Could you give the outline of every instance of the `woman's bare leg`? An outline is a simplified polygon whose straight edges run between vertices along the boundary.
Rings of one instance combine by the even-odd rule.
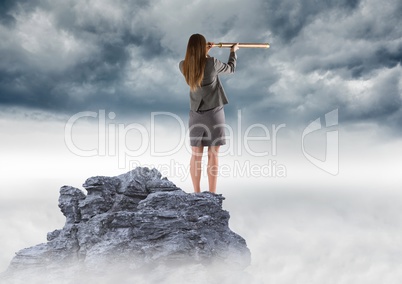
[[[190,162],[190,172],[194,190],[196,193],[201,191],[200,186],[201,174],[202,164],[203,146],[192,146],[192,154]]]
[[[217,192],[216,191],[218,172],[218,157],[219,147],[221,146],[211,146],[209,147],[208,148],[208,163],[207,170],[209,185],[209,191],[213,193]]]

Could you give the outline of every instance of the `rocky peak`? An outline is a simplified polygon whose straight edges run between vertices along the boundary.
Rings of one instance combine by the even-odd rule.
[[[148,269],[155,270],[162,266],[197,265],[207,266],[214,263],[241,270],[250,264],[250,254],[244,239],[228,228],[229,213],[222,209],[223,195],[206,192],[200,193],[186,193],[160,174],[157,170],[139,167],[129,172],[115,177],[99,176],[88,178],[83,185],[87,194],[77,188],[66,186],[60,187],[59,207],[66,218],[64,228],[48,233],[47,238],[48,242],[17,252],[3,278],[10,279],[17,278],[21,275],[42,275],[43,271],[55,278],[71,273],[104,273],[106,266],[109,270],[120,270],[136,272]]]

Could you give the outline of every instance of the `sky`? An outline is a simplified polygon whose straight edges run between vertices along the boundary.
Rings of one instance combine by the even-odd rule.
[[[395,255],[390,247],[397,243],[400,221],[395,215],[402,213],[399,170],[402,165],[402,2],[397,0],[323,1],[258,0],[254,1],[146,1],[74,0],[60,1],[33,0],[29,1],[0,1],[0,182],[0,225],[9,228],[8,234],[0,236],[0,270],[5,269],[15,251],[45,241],[46,232],[62,227],[64,220],[57,207],[58,189],[65,184],[80,187],[87,177],[98,175],[118,175],[138,165],[156,167],[167,177],[188,192],[192,190],[188,169],[189,152],[186,131],[189,107],[188,87],[177,66],[185,53],[190,34],[201,33],[211,42],[270,42],[270,49],[239,49],[236,74],[221,77],[230,103],[225,106],[228,142],[222,149],[220,186],[217,190],[226,195],[234,226],[239,233],[247,236],[256,260],[250,269],[258,277],[285,283],[288,279],[278,272],[257,274],[267,261],[274,272],[277,264],[295,268],[293,276],[306,270],[303,276],[307,283],[319,283],[308,279],[319,261],[301,262],[301,259],[321,258],[328,252],[322,245],[335,245],[338,238],[344,240],[342,251],[350,261],[363,257],[362,249],[377,248],[369,259],[355,268],[376,267],[369,276],[381,277],[386,271],[390,276],[388,283],[396,283]],[[310,241],[311,250],[293,250],[292,232],[300,223],[298,215],[321,227],[302,226],[297,229],[304,239]],[[283,226],[275,226],[272,218],[259,227],[246,218],[256,218],[253,209],[271,216],[282,216]],[[328,270],[323,266],[322,276],[333,276],[341,256],[329,258]],[[214,48],[209,53],[225,63],[229,50]],[[295,199],[306,205],[305,211],[289,210]],[[359,243],[359,236],[379,233],[381,238],[368,238],[362,247]],[[349,272],[344,283],[360,283],[355,273]],[[237,204],[247,195],[246,215]],[[259,235],[249,235],[249,224]],[[267,245],[265,236],[279,246]],[[276,197],[283,206],[271,203]],[[323,213],[323,202],[329,209]],[[333,224],[331,229],[323,223]],[[265,254],[264,247],[272,252]]]
[[[0,104],[4,108],[27,108],[53,113],[70,115],[83,110],[96,110],[101,108],[118,112],[120,116],[142,115],[154,111],[168,111],[186,115],[187,89],[178,70],[178,63],[184,56],[188,37],[194,33],[204,34],[209,41],[270,42],[270,50],[239,50],[238,74],[227,78],[226,88],[231,102],[229,110],[244,109],[254,116],[284,120],[291,116],[297,121],[304,121],[338,107],[342,123],[369,122],[385,125],[400,135],[401,115],[400,78],[402,53],[400,13],[402,9],[401,1],[303,1],[253,1],[245,4],[240,1],[214,1],[189,3],[181,1],[104,1],[1,1],[1,66]],[[214,50],[210,53],[223,61],[227,59],[227,51]]]

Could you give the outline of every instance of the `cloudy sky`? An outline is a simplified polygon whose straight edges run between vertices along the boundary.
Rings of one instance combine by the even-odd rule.
[[[84,110],[109,109],[128,116],[162,110],[186,115],[188,99],[186,87],[176,65],[184,56],[188,37],[193,33],[202,33],[211,41],[271,42],[270,50],[239,50],[238,73],[227,80],[226,87],[232,103],[229,110],[243,108],[258,117],[272,117],[283,120],[291,115],[296,121],[305,120],[339,107],[341,122],[370,122],[387,125],[398,132],[401,124],[401,75],[402,41],[401,20],[402,3],[396,0],[378,1],[288,1],[219,1],[189,3],[182,1],[100,1],[1,1],[1,69],[0,103],[3,108],[28,109],[60,114],[71,114]],[[211,54],[225,61],[228,52],[212,50]]]
[[[166,176],[191,193],[191,183],[188,177],[188,159],[181,122],[187,124],[189,103],[187,87],[177,65],[184,56],[188,38],[192,33],[201,33],[211,42],[270,42],[269,50],[239,49],[236,74],[221,78],[230,101],[225,108],[227,121],[233,129],[233,142],[222,149],[228,154],[221,158],[221,164],[233,170],[221,179],[221,192],[234,198],[228,202],[235,228],[249,237],[254,251],[260,251],[265,245],[262,236],[270,235],[270,240],[291,242],[291,228],[300,223],[298,210],[284,210],[293,204],[292,190],[306,193],[299,201],[310,208],[301,215],[319,226],[327,221],[340,230],[331,238],[325,225],[321,231],[308,226],[298,229],[310,243],[311,249],[299,253],[306,259],[320,256],[322,242],[332,244],[343,237],[345,251],[352,246],[348,259],[359,259],[364,255],[357,243],[360,234],[383,228],[385,234],[379,242],[386,248],[372,255],[373,262],[385,257],[391,263],[393,255],[389,247],[397,241],[391,225],[401,225],[398,218],[385,218],[402,213],[396,204],[401,201],[399,170],[402,165],[402,2],[398,0],[375,1],[367,0],[292,1],[288,0],[224,1],[141,1],[79,0],[56,1],[43,0],[15,1],[0,1],[0,115],[1,225],[10,228],[9,234],[0,237],[2,254],[0,270],[6,267],[15,250],[45,241],[45,233],[63,225],[57,206],[58,188],[66,183],[78,187],[90,176],[119,174],[137,165],[160,165]],[[251,183],[255,188],[255,194],[271,200],[265,204],[249,201],[247,209],[259,206],[267,214],[285,214],[284,226],[275,227],[275,235],[269,228],[273,223],[259,229],[259,237],[249,235],[245,217],[236,218],[238,200]],[[272,259],[257,253],[258,262],[250,269],[254,273],[268,261],[273,269],[295,259],[289,245],[274,249]],[[252,134],[270,138],[245,145],[242,139],[253,124]],[[294,263],[297,272],[314,270],[317,260],[306,264]],[[212,49],[210,54],[223,61],[227,60],[228,50]],[[356,268],[375,265],[371,275],[377,275],[382,271],[393,272],[367,261]],[[336,258],[322,274],[331,276],[341,257]],[[266,278],[285,284],[287,279],[274,272]],[[317,220],[313,216],[321,214],[323,199],[330,209]],[[251,174],[249,165],[258,165],[263,174]],[[326,198],[325,192],[336,192],[341,189],[334,199]],[[280,200],[284,207],[272,206],[272,198]],[[376,239],[366,239],[364,249],[375,243]],[[274,128],[285,124],[274,139]],[[309,124],[317,119],[321,130]],[[290,194],[277,195],[279,188]],[[366,197],[358,207],[360,195]],[[355,220],[350,216],[359,211]],[[153,118],[155,112],[164,113]]]

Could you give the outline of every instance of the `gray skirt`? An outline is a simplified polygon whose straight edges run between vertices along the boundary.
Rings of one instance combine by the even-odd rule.
[[[196,111],[190,110],[189,115],[189,124],[190,146],[217,146],[226,144],[225,137],[225,117],[223,105],[218,107],[204,111]]]

